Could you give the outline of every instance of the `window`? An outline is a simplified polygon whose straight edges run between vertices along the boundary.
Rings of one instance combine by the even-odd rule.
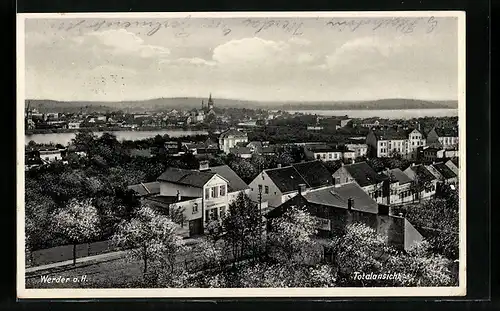
[[[223,205],[220,209],[220,215],[221,219],[225,217],[226,211],[226,207],[224,206]]]
[[[225,185],[221,185],[219,189],[220,193],[220,196],[225,196],[226,194],[226,187]]]
[[[205,210],[205,221],[208,222],[210,221],[210,215],[209,210]]]
[[[332,153],[329,153],[329,158],[332,159],[332,155],[333,157]]]
[[[218,197],[217,186],[213,187],[211,189],[211,196],[212,198],[216,198]]]
[[[218,220],[218,208],[214,208],[210,210],[210,220]]]
[[[196,214],[198,211],[198,205],[196,202],[193,206],[192,210],[192,214]]]
[[[265,185],[267,186],[264,186],[264,192],[265,194],[269,194],[269,186]]]
[[[317,154],[316,157],[316,159],[320,159],[321,158],[320,154]]]
[[[205,191],[205,199],[209,199],[210,195],[209,194],[209,188],[206,188]]]

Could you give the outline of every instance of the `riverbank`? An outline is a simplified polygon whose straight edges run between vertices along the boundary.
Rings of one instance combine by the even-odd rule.
[[[144,130],[123,130],[113,131],[109,129],[98,131],[91,131],[99,136],[106,132],[112,132],[119,141],[130,140],[139,140],[152,138],[158,135],[162,136],[167,135],[172,138],[201,135],[209,135],[208,131],[198,130],[188,130],[176,128],[177,129],[166,129]],[[60,144],[64,146],[69,144],[71,141],[79,131],[74,131],[70,132],[49,133],[25,135],[25,145],[32,141],[39,144]]]
[[[175,126],[167,127],[147,127],[143,126],[138,128],[118,127],[86,127],[74,129],[61,128],[49,129],[37,129],[25,130],[25,135],[28,136],[33,135],[50,134],[67,133],[90,132],[123,132],[128,131],[132,132],[139,131],[137,132],[154,131],[191,131],[211,131],[211,129],[200,127],[202,126],[196,126],[174,127]]]

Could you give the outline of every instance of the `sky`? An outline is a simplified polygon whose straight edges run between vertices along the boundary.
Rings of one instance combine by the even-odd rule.
[[[140,100],[164,97],[207,97],[210,92],[213,97],[265,101],[328,101],[371,100],[385,98],[410,98],[428,100],[457,100],[458,93],[458,19],[451,17],[394,18],[359,18],[353,19],[324,17],[318,18],[187,18],[144,19],[92,18],[25,19],[25,98],[73,101],[107,101]]]

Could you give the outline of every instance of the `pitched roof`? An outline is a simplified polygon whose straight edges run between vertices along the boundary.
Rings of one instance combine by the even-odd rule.
[[[326,145],[313,145],[307,146],[307,149],[314,152],[341,152],[346,151],[346,148],[342,146],[336,146],[328,145],[324,144]]]
[[[397,168],[389,170],[387,172],[383,172],[386,176],[390,177],[392,176],[395,180],[399,182],[399,184],[404,184],[412,182],[412,181],[401,169]]]
[[[145,149],[141,149],[133,148],[135,149],[130,149],[129,152],[130,156],[137,157],[150,157],[152,156],[151,149],[149,148]]]
[[[425,182],[431,181],[437,178],[424,166],[420,164],[421,165],[417,165],[411,166],[408,168],[413,171],[416,175],[420,181]]]
[[[313,187],[324,186],[333,184],[333,179],[331,174],[321,161],[315,160],[316,161],[311,161],[293,164],[292,165],[295,169],[302,177],[308,186]]]
[[[457,177],[457,175],[447,166],[443,163],[436,163],[432,165],[445,179],[449,179]]]
[[[228,192],[232,192],[244,190],[249,188],[249,186],[227,165],[223,165],[219,166],[211,167],[210,170],[211,171],[221,176],[228,181]]]
[[[250,154],[252,153],[250,149],[251,148],[245,147],[235,147],[237,148],[232,148],[230,149],[230,153],[237,154],[235,155],[242,154]]]
[[[193,200],[198,198],[200,197],[195,197],[181,196],[181,200],[179,201],[177,196],[163,196],[159,195],[159,196],[148,197],[147,199],[151,201],[153,201],[164,204],[170,204],[180,202],[188,201]]]
[[[377,130],[373,132],[376,136],[378,140],[403,140],[409,137],[408,136],[408,135],[413,129],[410,132],[402,130]]]
[[[443,150],[440,148],[438,148],[430,146],[430,147],[425,148],[423,149],[424,153],[425,151],[430,152],[437,152]]]
[[[381,181],[381,176],[375,172],[373,168],[365,162],[359,162],[343,166],[361,187],[369,186],[370,185],[375,184]]]
[[[252,146],[256,148],[257,150],[261,150],[263,147],[263,146],[262,142],[258,141],[252,141],[250,142],[246,145],[247,147]]]
[[[266,146],[268,147],[263,147],[261,150],[262,153],[267,154],[274,153],[276,152],[275,148],[277,147],[275,146]]]
[[[434,128],[436,133],[439,137],[458,137],[458,133],[455,129],[445,128]]]
[[[247,134],[237,130],[233,129],[230,129],[226,131],[222,133],[221,133],[219,138],[226,138],[230,136],[241,137],[247,137]]]
[[[352,209],[355,210],[371,213],[378,213],[378,204],[357,184],[352,182],[338,186],[332,186],[310,191],[303,195],[308,202],[322,205],[342,208],[347,209],[348,207],[348,200],[350,197],[353,201]]]
[[[202,188],[216,173],[210,172],[202,172],[191,170],[182,169],[170,167],[156,179],[159,181],[164,181],[179,184],[187,185],[195,187]]]
[[[288,166],[288,167],[273,169],[265,170],[265,171],[269,177],[282,193],[285,193],[297,190],[300,184],[307,184],[306,182],[293,166]]]
[[[127,189],[134,191],[137,195],[142,196],[152,195],[161,193],[160,192],[160,183],[156,181],[155,182],[143,183],[128,186]]]

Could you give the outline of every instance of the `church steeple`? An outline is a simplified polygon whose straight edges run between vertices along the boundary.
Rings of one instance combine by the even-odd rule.
[[[208,109],[210,110],[214,108],[214,103],[210,92],[208,102]]]
[[[204,101],[202,98],[201,108],[203,111],[204,107]]]

